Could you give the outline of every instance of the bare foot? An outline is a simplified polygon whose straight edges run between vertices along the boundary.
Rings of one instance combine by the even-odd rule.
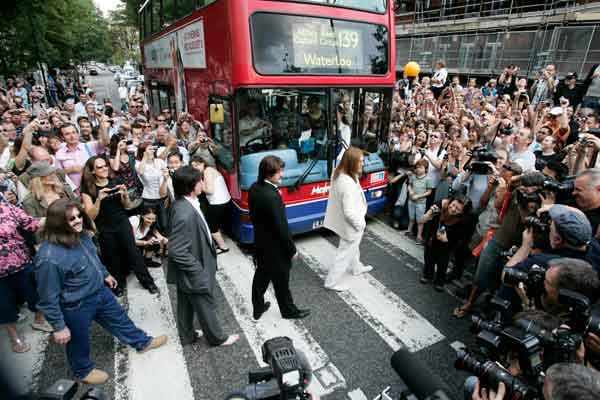
[[[221,344],[220,346],[229,346],[233,344],[239,340],[240,338],[240,336],[236,334],[232,335],[229,335],[229,336],[226,341]]]

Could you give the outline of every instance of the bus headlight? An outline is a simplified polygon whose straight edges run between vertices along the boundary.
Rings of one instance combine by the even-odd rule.
[[[383,195],[383,190],[376,190],[371,192],[371,197],[375,199],[381,198]]]

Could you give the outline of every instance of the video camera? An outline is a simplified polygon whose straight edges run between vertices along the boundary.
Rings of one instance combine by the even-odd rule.
[[[293,399],[308,400],[312,397],[306,390],[310,382],[312,370],[304,354],[294,348],[292,340],[287,337],[276,337],[266,341],[261,348],[263,361],[270,366],[249,372],[249,384],[243,391],[231,393],[226,399],[231,400],[255,400],[259,399],[272,400],[284,400]]]
[[[468,168],[470,169],[473,174],[488,175],[493,173],[492,168],[486,163],[489,162],[495,164],[498,158],[496,153],[487,149],[486,147],[482,146],[476,146],[471,151],[471,162]]]

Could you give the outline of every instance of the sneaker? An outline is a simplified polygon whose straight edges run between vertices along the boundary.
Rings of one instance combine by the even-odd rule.
[[[103,384],[109,379],[109,375],[104,371],[97,369],[93,369],[87,376],[80,380],[80,382],[91,385],[99,385]]]
[[[371,272],[369,271],[373,270],[373,267],[369,265],[365,265],[367,266],[363,266],[352,272],[354,276],[355,276],[362,275],[360,274]]]
[[[140,353],[144,353],[150,350],[158,348],[162,346],[167,343],[168,339],[169,338],[165,335],[161,335],[161,336],[154,337],[147,346],[143,349],[138,352]]]

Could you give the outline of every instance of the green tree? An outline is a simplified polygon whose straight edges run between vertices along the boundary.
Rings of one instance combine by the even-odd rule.
[[[23,72],[36,67],[38,62],[43,62],[52,67],[63,67],[93,60],[106,61],[112,56],[111,44],[107,22],[91,0],[5,0],[2,9],[2,17],[0,21],[0,50],[0,73],[6,74]]]

